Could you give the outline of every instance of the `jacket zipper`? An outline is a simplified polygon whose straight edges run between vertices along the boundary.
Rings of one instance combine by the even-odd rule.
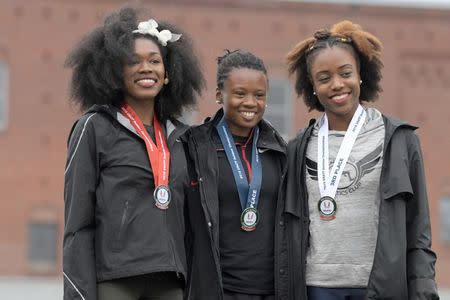
[[[292,239],[293,241],[292,235],[293,237],[293,231],[289,225],[288,222],[290,221],[286,220],[286,222],[285,226],[287,226],[289,232],[288,245],[288,268],[292,267],[293,269],[292,271],[288,270],[289,271],[289,282],[288,286],[289,286],[288,290],[288,294],[292,293],[291,297],[287,297],[290,299],[294,299],[295,295],[294,290],[294,282],[296,277],[294,273],[296,273],[296,266],[294,265],[293,254],[293,245]]]
[[[223,297],[223,290],[221,273],[220,264],[219,254],[215,246],[212,231],[212,223],[211,221],[207,221],[208,231],[209,232],[211,241],[214,258],[215,258],[216,270],[218,277],[219,291],[220,299],[224,298]],[[204,187],[202,183],[200,183],[200,188],[203,196],[205,200],[206,194],[204,190]]]
[[[179,139],[181,129],[174,124],[172,123],[175,127],[175,128],[169,135],[166,131],[166,141],[168,148],[170,145],[169,149],[173,149],[174,145],[177,141],[178,137]],[[175,254],[175,246],[173,243],[172,239],[168,239],[168,245],[172,255],[172,257],[176,271],[175,271],[177,278],[180,278],[180,273],[181,269],[178,264]],[[166,210],[165,209],[164,215],[164,219],[166,231],[167,231],[168,226],[167,215],[168,211]]]
[[[177,276],[178,278],[179,276],[179,269],[175,255],[175,248],[173,244],[172,239],[168,238],[167,239],[167,243],[173,262],[174,265],[176,270],[175,272]],[[170,236],[168,233],[168,225],[167,216],[168,210],[165,210],[164,213],[164,222],[165,226],[164,227],[167,234],[164,236],[168,237]]]
[[[367,297],[372,287],[373,279],[373,274],[374,268],[377,249],[379,248],[379,235],[381,223],[380,221],[381,217],[381,214],[380,214],[384,200],[380,192],[380,201],[378,209],[379,209],[378,225],[377,232],[378,230],[377,237],[374,255],[374,260],[372,266],[372,268],[370,272],[367,286],[366,297]],[[384,156],[386,152],[386,150],[389,145],[391,141],[391,139],[398,127],[397,126],[388,137],[386,133],[385,132],[385,137],[384,142],[382,156],[383,154],[383,161],[380,176],[380,180],[379,187],[380,185],[380,190],[381,192],[382,186],[381,187],[382,179],[385,175],[385,162]],[[385,120],[383,120],[384,122],[385,127],[386,125]]]
[[[207,199],[205,190],[204,189],[203,178],[201,175],[198,165],[199,160],[198,151],[195,152],[197,161],[196,166],[199,184],[199,188],[201,192],[201,195],[203,198],[205,200],[200,202],[204,203],[208,214],[205,214],[207,225],[206,223],[210,237],[213,253],[214,259],[215,257],[216,271],[218,276],[218,280],[219,290],[218,292],[220,299],[223,299],[223,291],[221,273],[219,259],[219,254],[215,246],[212,231],[212,223],[210,217],[210,209],[207,203],[206,199]],[[198,149],[198,145],[195,139],[196,138],[192,138],[193,144],[194,142],[195,149]]]
[[[306,273],[306,250],[309,245],[309,215],[308,205],[309,199],[306,190],[306,182],[305,173],[302,167],[304,164],[306,146],[309,141],[310,137],[310,132],[309,135],[305,137],[304,143],[300,145],[302,151],[297,152],[302,154],[302,160],[298,169],[300,174],[297,174],[297,177],[300,178],[304,188],[301,193],[302,196],[305,201],[303,201],[304,204],[301,208],[301,215],[300,226],[305,229],[301,230],[302,238],[302,245],[300,250],[301,258],[300,264],[301,270],[297,270],[297,272],[300,271],[303,277],[300,283],[302,286],[301,291],[303,292],[299,297],[307,299]],[[305,213],[306,210],[308,213]]]
[[[280,250],[279,243],[280,237],[286,229],[286,223],[283,217],[283,212],[280,212],[281,208],[280,207],[280,202],[283,197],[284,199],[284,194],[282,190],[284,184],[285,178],[286,167],[281,167],[283,168],[282,173],[282,179],[279,186],[278,190],[277,205],[275,215],[275,220],[274,243],[274,273],[275,275],[274,282],[275,298],[278,299],[279,297],[279,286],[280,276],[279,272],[280,264],[279,265]],[[285,272],[289,272],[289,252],[288,254],[288,262],[286,266]],[[283,222],[284,224],[283,228],[280,228],[280,222]]]

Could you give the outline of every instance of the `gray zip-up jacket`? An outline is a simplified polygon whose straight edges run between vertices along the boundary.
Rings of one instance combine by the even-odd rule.
[[[381,197],[378,233],[373,265],[368,283],[366,299],[389,299],[396,300],[419,299],[439,299],[435,282],[435,269],[436,255],[431,249],[431,230],[422,156],[418,136],[413,132],[417,128],[396,119],[383,116],[385,127],[384,157],[380,179]],[[288,173],[286,177],[286,204],[285,208],[287,228],[291,229],[289,241],[289,265],[291,277],[289,290],[293,299],[307,299],[305,276],[306,253],[308,245],[309,225],[308,197],[305,180],[305,154],[315,120],[311,120],[309,127],[301,132],[288,146]]]
[[[63,248],[64,300],[74,299],[97,300],[96,282],[125,277],[172,270],[186,278],[186,264],[184,242],[185,227],[184,220],[184,190],[187,179],[186,162],[182,144],[177,140],[187,127],[177,121],[167,121],[163,130],[166,134],[168,147],[171,155],[170,160],[169,186],[173,197],[167,210],[158,209],[153,198],[154,180],[144,141],[136,132],[129,122],[114,106],[93,106],[75,125],[69,137],[68,152],[65,174],[64,199],[65,203],[65,222]]]

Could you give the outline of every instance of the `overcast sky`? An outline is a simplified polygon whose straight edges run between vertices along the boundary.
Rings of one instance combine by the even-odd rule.
[[[288,0],[286,1],[299,2],[311,2],[334,3],[350,4],[365,5],[363,4],[372,5],[393,6],[406,7],[429,8],[441,8],[450,9],[450,0]]]

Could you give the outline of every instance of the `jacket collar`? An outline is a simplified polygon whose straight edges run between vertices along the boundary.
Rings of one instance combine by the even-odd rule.
[[[128,130],[133,133],[140,138],[141,138],[129,121],[121,112],[116,106],[110,105],[94,105],[87,111],[88,113],[97,112],[104,113],[108,115],[114,119],[120,124]],[[167,139],[171,141],[180,137],[180,136],[185,130],[188,126],[184,124],[177,120],[173,120],[167,119],[162,129]]]
[[[399,128],[401,127],[408,128],[414,130],[418,129],[418,127],[416,126],[411,125],[397,118],[390,116],[384,115],[383,113],[383,119],[385,127],[385,147],[386,147],[395,131]]]
[[[414,193],[410,178],[409,170],[405,166],[403,163],[407,156],[406,152],[410,151],[410,145],[402,138],[393,139],[394,134],[401,128],[412,130],[416,130],[418,127],[414,126],[395,118],[383,115],[383,119],[385,126],[385,138],[383,163],[384,167],[382,171],[381,181],[380,181],[382,197],[384,199],[390,199],[396,195],[407,195],[407,197],[411,197]]]
[[[286,143],[279,133],[275,130],[271,124],[263,119],[258,123],[260,130],[260,134],[257,147],[262,151],[266,150],[272,150],[284,153],[286,152]],[[224,114],[222,107],[215,114],[212,118],[205,119],[204,126],[209,125],[215,133],[215,127],[219,122],[222,118]]]
[[[304,168],[305,166],[306,149],[316,121],[315,119],[310,119],[308,127],[302,129],[292,141],[288,144],[288,173],[287,177],[291,176],[290,183],[286,187],[288,194],[285,201],[285,211],[299,217],[303,216],[308,217],[309,215],[308,206],[305,205],[307,197],[305,174]],[[302,184],[297,184],[298,180]],[[302,198],[302,202],[298,200]],[[298,179],[291,179],[296,178]]]

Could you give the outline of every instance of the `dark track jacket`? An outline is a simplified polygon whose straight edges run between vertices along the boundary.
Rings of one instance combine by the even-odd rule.
[[[191,183],[186,201],[187,213],[187,226],[188,276],[188,285],[186,289],[186,298],[190,300],[214,300],[223,299],[223,292],[219,248],[219,214],[218,191],[218,161],[216,147],[212,137],[215,133],[215,126],[223,116],[223,111],[219,110],[212,120],[208,120],[204,124],[189,129],[182,138],[186,153]],[[275,292],[278,299],[287,299],[288,274],[287,269],[286,231],[283,214],[284,204],[284,199],[280,197],[277,204],[275,227],[274,245],[275,263],[274,270]],[[260,136],[257,147],[261,151],[274,151],[278,152],[283,165],[283,170],[286,163],[285,142],[267,122],[260,121]],[[280,182],[273,182],[279,187],[284,177],[284,172],[280,177]]]
[[[417,128],[390,117],[383,116],[385,127],[384,157],[380,180],[381,200],[379,211],[379,220],[378,235],[373,266],[368,283],[366,299],[390,299],[394,300],[423,299],[439,299],[435,282],[435,269],[436,255],[431,249],[431,233],[428,204],[422,157],[418,136],[413,132]],[[286,184],[286,223],[290,223],[290,256],[293,260],[288,264],[293,273],[293,284],[290,289],[296,299],[306,299],[305,266],[308,243],[309,222],[308,201],[305,179],[305,157],[307,146],[315,120],[311,120],[309,127],[299,133],[297,137],[289,143],[288,148],[289,167]]]
[[[163,271],[173,271],[186,278],[186,265],[184,241],[185,228],[184,223],[184,190],[187,180],[185,157],[182,145],[178,139],[187,127],[176,121],[167,121],[163,129],[168,137],[167,142],[171,155],[169,181],[172,197],[168,210],[161,210],[155,207],[153,196],[154,186],[153,175],[143,139],[137,134],[129,122],[114,106],[93,106],[74,126],[69,138],[68,153],[65,174],[64,199],[65,203],[65,221],[63,251],[64,300],[77,299],[93,300],[97,299],[96,282]]]

